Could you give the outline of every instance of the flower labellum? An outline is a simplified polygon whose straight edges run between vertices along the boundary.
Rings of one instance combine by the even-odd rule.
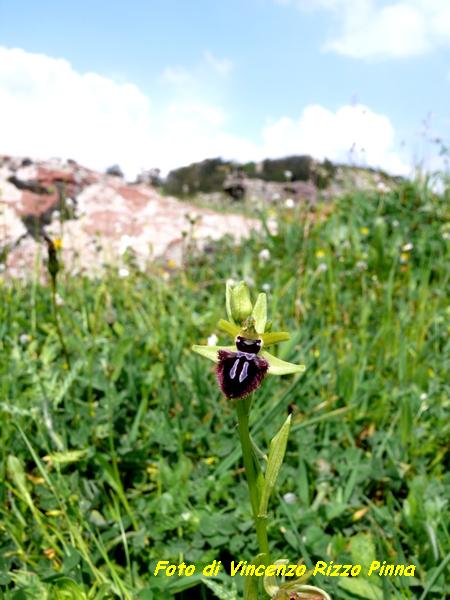
[[[241,336],[237,336],[236,341],[237,352],[233,352],[226,350],[219,350],[218,355],[219,361],[217,370],[217,374],[220,387],[226,397],[231,398],[241,398],[246,396],[256,389],[260,385],[268,370],[269,364],[266,360],[257,356],[262,347],[262,341],[258,339],[247,339]]]

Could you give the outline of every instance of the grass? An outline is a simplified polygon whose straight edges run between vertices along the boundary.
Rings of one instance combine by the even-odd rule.
[[[294,332],[292,340],[279,346],[280,358],[308,365],[303,376],[267,379],[258,393],[250,427],[256,443],[265,448],[290,411],[294,418],[272,514],[269,536],[273,558],[304,559],[309,567],[318,560],[364,564],[372,559],[416,565],[415,577],[358,577],[370,587],[364,589],[339,578],[316,576],[313,581],[338,599],[444,599],[449,547],[448,516],[449,478],[443,466],[448,448],[448,239],[444,196],[434,195],[425,184],[405,184],[387,195],[355,193],[339,200],[332,209],[303,215],[300,209],[279,211],[277,235],[264,229],[236,248],[226,238],[203,255],[185,256],[185,269],[165,274],[157,271],[120,278],[113,269],[97,281],[59,273],[58,292],[65,304],[58,306],[61,330],[71,362],[68,366],[55,322],[50,286],[3,281],[0,285],[0,596],[9,599],[84,598],[199,599],[242,597],[242,578],[203,580],[197,574],[189,578],[152,576],[157,560],[203,564],[219,558],[227,568],[230,560],[251,560],[257,552],[240,455],[234,408],[219,392],[212,369],[189,350],[192,343],[204,343],[224,313],[223,285],[228,277],[248,279],[255,294],[269,284],[269,312],[276,328]],[[263,248],[270,250],[270,261],[257,257]]]

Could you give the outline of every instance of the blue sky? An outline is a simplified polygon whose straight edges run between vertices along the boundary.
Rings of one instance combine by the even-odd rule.
[[[130,175],[144,168],[159,166],[164,170],[216,154],[241,160],[308,152],[316,156],[380,166],[394,172],[407,172],[414,162],[423,161],[430,169],[437,165],[437,148],[423,142],[423,120],[428,122],[428,134],[450,140],[450,0],[229,0],[222,2],[212,0],[108,1],[65,3],[53,1],[0,2],[0,153],[23,154],[45,158],[52,156],[71,157],[99,170],[117,161]]]

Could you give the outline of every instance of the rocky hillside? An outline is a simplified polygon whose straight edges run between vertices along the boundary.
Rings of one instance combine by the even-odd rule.
[[[266,204],[289,198],[296,202],[315,203],[318,198],[327,199],[353,189],[386,189],[400,180],[378,170],[350,165],[336,165],[327,160],[317,161],[307,155],[294,155],[278,159],[267,159],[259,163],[252,162],[243,164],[215,158],[202,161],[171,171],[165,180],[159,181],[165,191],[178,197],[201,197],[206,201],[215,201],[220,193],[223,201],[226,197],[251,204],[262,202]]]
[[[74,275],[83,271],[93,274],[101,272],[106,265],[114,265],[126,272],[125,266],[131,258],[142,270],[149,261],[161,260],[170,264],[180,264],[185,245],[194,241],[200,248],[210,239],[217,239],[226,234],[232,234],[237,240],[247,234],[251,228],[259,226],[256,221],[235,214],[221,214],[161,195],[157,189],[145,183],[127,184],[121,177],[96,172],[83,167],[72,161],[34,161],[22,158],[2,156],[0,160],[0,269],[11,277],[26,277],[36,268],[42,269],[44,252],[43,235],[62,241],[62,256],[67,270]]]

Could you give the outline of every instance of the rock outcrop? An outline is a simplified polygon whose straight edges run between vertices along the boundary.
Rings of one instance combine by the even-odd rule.
[[[67,271],[73,273],[99,274],[107,265],[122,266],[129,252],[140,269],[145,269],[150,262],[160,259],[180,265],[187,237],[199,247],[228,233],[239,239],[246,236],[251,228],[258,227],[258,222],[239,215],[221,214],[164,196],[148,184],[128,184],[120,177],[98,173],[83,167],[72,161],[35,161],[20,158],[0,157],[0,260],[7,275],[14,277],[28,277],[37,266],[42,269],[45,248],[43,234],[62,240],[62,257]]]

